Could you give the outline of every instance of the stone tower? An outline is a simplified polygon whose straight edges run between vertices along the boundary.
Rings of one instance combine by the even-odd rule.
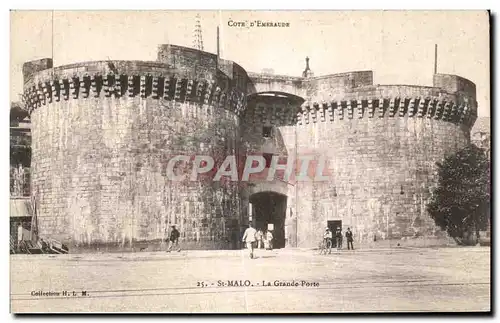
[[[158,243],[166,237],[168,225],[177,224],[186,248],[236,248],[242,229],[249,221],[262,228],[274,227],[277,246],[311,247],[317,245],[317,238],[326,226],[350,227],[358,243],[407,237],[442,235],[425,211],[431,187],[435,182],[436,163],[470,142],[470,128],[477,118],[476,88],[471,81],[455,75],[435,74],[432,86],[394,85],[373,85],[373,71],[358,71],[314,77],[306,57],[306,66],[301,77],[248,73],[238,64],[195,49],[171,45],[160,45],[156,62],[126,61],[109,61],[78,63],[53,68],[50,60],[27,62],[22,70],[25,78],[24,99],[32,120],[32,186],[39,202],[39,228],[41,236],[53,236],[72,246],[73,250],[102,246],[121,249],[132,247],[137,243]],[[284,181],[277,176],[267,180],[214,182],[210,180],[171,180],[178,177],[189,178],[185,172],[198,155],[209,155],[220,161],[227,155],[237,155],[244,162],[247,155],[262,155],[265,161],[264,178],[274,156],[288,160],[307,155],[313,160],[323,157],[327,162],[328,181]],[[173,174],[167,172],[169,162],[178,155],[191,156],[178,163]],[[254,212],[250,221],[250,209]]]

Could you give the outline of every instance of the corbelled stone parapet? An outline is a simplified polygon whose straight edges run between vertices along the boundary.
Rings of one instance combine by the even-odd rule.
[[[466,103],[457,103],[456,101],[430,97],[396,97],[394,98],[372,98],[353,100],[332,101],[318,102],[307,102],[302,105],[296,116],[296,120],[299,125],[321,122],[331,122],[339,120],[358,118],[373,118],[396,117],[426,118],[461,124],[471,127],[474,123],[477,117],[476,109],[472,106]]]
[[[395,97],[391,98],[375,98],[352,100],[313,102],[306,102],[300,106],[284,108],[277,107],[255,107],[246,111],[246,121],[255,124],[264,124],[281,126],[296,125],[302,125],[321,122],[330,122],[347,119],[397,117],[424,118],[444,121],[459,124],[463,124],[469,127],[473,125],[477,117],[476,109],[464,102],[460,104],[453,100],[427,97]]]
[[[246,105],[246,94],[234,88],[224,91],[215,81],[211,80],[190,79],[178,77],[174,75],[136,74],[129,75],[119,74],[103,74],[97,73],[71,76],[60,78],[46,79],[35,85],[25,87],[23,95],[24,104],[29,113],[44,105],[63,100],[94,98],[109,98],[134,97],[139,96],[144,99],[149,98],[173,101],[181,103],[188,102],[219,107],[230,110],[238,115],[243,111]]]

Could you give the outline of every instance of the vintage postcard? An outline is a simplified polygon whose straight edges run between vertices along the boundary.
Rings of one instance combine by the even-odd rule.
[[[10,16],[10,308],[12,313],[144,313],[318,313],[491,312],[490,139],[490,17],[488,11],[33,11],[12,10]]]

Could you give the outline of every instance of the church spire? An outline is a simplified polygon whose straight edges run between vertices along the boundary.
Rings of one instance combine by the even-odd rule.
[[[302,74],[302,77],[306,77],[305,78],[314,76],[314,74],[310,68],[309,65],[309,57],[306,57],[306,65],[305,69]]]

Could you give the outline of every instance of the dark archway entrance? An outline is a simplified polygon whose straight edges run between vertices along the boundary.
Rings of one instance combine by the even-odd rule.
[[[287,196],[273,192],[259,192],[250,196],[250,203],[252,203],[253,212],[252,217],[252,223],[257,230],[260,229],[264,231],[268,229],[268,224],[273,224],[274,226],[273,234],[274,238],[273,245],[274,248],[281,248],[285,247],[285,222],[287,202]]]

